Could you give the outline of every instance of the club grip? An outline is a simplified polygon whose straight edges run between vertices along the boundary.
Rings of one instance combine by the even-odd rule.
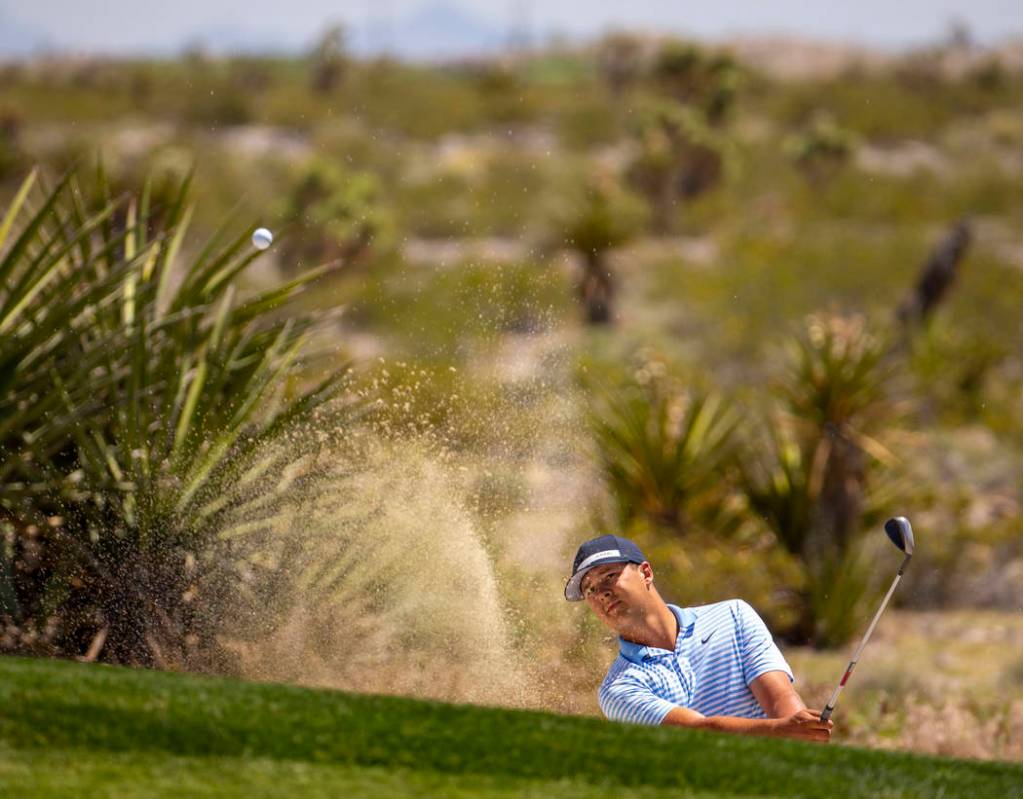
[[[832,707],[825,707],[820,716],[820,721],[825,722],[829,720],[833,712],[834,708]]]

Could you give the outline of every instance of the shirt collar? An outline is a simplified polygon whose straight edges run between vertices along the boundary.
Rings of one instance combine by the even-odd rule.
[[[667,651],[659,648],[647,646],[619,637],[620,654],[632,663],[641,664],[651,657]],[[692,635],[696,615],[693,611],[670,604],[667,605],[678,619],[679,627],[679,634],[676,640],[675,651],[677,652],[681,645],[682,640]]]

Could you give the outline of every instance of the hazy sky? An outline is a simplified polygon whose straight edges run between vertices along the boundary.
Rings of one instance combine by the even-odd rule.
[[[445,5],[460,7],[503,29],[525,19],[534,37],[555,30],[573,35],[588,34],[607,27],[658,28],[711,37],[737,33],[799,33],[809,36],[887,46],[899,46],[932,41],[944,35],[953,17],[966,21],[977,40],[988,42],[1010,35],[1023,35],[1023,0],[759,0],[542,0],[444,0]],[[251,38],[294,45],[308,41],[332,19],[347,22],[353,39],[359,44],[371,25],[405,18],[437,0],[286,0],[279,2],[227,0],[0,0],[0,26],[40,31],[55,45],[92,50],[142,50],[150,48],[175,48],[190,37],[211,32],[230,38]]]

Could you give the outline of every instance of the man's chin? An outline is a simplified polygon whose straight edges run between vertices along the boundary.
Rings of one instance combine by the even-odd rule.
[[[617,632],[620,632],[623,627],[627,625],[628,613],[626,608],[622,603],[618,603],[607,610],[603,614],[603,619],[606,624]]]

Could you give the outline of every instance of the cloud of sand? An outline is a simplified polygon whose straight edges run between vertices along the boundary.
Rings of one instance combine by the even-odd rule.
[[[460,471],[438,449],[418,440],[394,441],[367,433],[338,443],[322,444],[279,475],[270,504],[261,496],[244,505],[223,534],[227,538],[258,529],[258,542],[246,552],[250,581],[261,585],[244,597],[224,626],[223,641],[235,654],[243,677],[368,692],[393,693],[447,700],[509,704],[523,704],[528,684],[510,643],[494,570],[475,521],[464,500],[467,491]]]

